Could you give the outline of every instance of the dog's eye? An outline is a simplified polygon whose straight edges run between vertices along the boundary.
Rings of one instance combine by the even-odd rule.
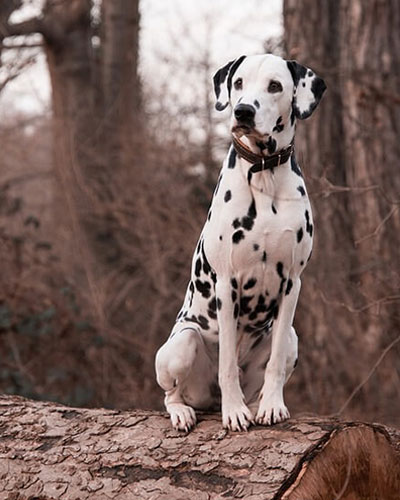
[[[268,87],[268,92],[273,93],[281,92],[283,89],[281,83],[277,81],[271,80]]]
[[[236,90],[241,90],[243,85],[243,83],[242,78],[238,78],[234,83],[234,86]]]

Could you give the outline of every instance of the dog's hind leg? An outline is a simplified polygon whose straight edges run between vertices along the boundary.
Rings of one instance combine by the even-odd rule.
[[[211,384],[208,380],[210,372],[211,361],[207,354],[203,339],[199,331],[194,327],[185,326],[173,333],[166,343],[160,348],[156,356],[156,370],[158,383],[165,390],[165,406],[170,416],[173,427],[177,430],[189,431],[196,424],[196,416],[193,407],[207,407],[211,403],[209,388]]]

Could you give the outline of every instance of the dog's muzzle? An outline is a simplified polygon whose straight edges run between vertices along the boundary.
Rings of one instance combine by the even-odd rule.
[[[234,115],[237,123],[234,127],[234,129],[241,129],[245,132],[250,132],[255,126],[255,121],[254,121],[256,110],[252,105],[244,104],[238,104],[234,110]]]

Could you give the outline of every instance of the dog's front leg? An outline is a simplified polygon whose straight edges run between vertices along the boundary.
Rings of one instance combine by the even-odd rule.
[[[277,319],[273,324],[271,353],[269,361],[266,368],[264,383],[260,395],[260,399],[259,408],[256,417],[256,422],[265,425],[270,425],[274,423],[280,422],[290,417],[289,411],[284,403],[283,392],[283,388],[288,375],[287,370],[287,362],[291,355],[294,334],[291,330],[296,306],[300,290],[301,284],[300,277],[293,281],[293,286],[290,294],[283,297]],[[297,352],[297,336],[296,339],[296,344],[294,348]]]
[[[217,313],[218,317],[219,335],[219,384],[221,389],[222,405],[222,421],[224,427],[234,431],[246,430],[253,421],[253,416],[244,402],[244,398],[239,379],[239,370],[237,356],[237,321],[239,304],[232,300],[232,290],[230,281],[227,279],[222,280],[218,280],[216,284],[216,292],[218,308]]]

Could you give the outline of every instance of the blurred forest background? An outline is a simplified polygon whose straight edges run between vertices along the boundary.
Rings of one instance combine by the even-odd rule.
[[[51,113],[7,113],[0,121],[0,391],[81,406],[161,408],[163,395],[155,382],[153,363],[155,351],[166,340],[184,296],[193,251],[205,217],[223,155],[229,145],[228,114],[215,113],[211,80],[213,74],[226,60],[215,61],[211,34],[222,20],[209,16],[201,43],[192,36],[192,26],[184,22],[173,27],[169,48],[160,56],[153,80],[144,82],[139,71],[141,18],[139,0],[0,0],[0,102],[9,85],[26,72],[41,52],[45,54],[51,85]],[[400,168],[400,2],[375,0],[283,0],[283,38],[271,38],[267,26],[257,52],[274,52],[312,67],[327,82],[328,90],[316,114],[297,128],[296,148],[313,202],[316,231],[314,254],[303,276],[303,287],[295,321],[300,340],[300,362],[285,391],[292,415],[311,412],[342,415],[400,425]],[[26,3],[39,3],[42,12],[21,22],[14,14]],[[250,29],[243,19],[236,19],[238,29]],[[222,17],[233,15],[227,8]]]

